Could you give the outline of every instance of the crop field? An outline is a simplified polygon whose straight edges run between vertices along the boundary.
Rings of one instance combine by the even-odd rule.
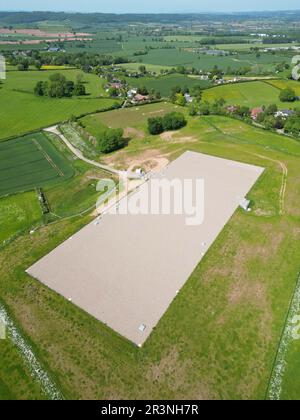
[[[42,133],[38,133],[0,143],[0,196],[9,194],[21,191],[25,191],[51,183],[63,181],[73,175],[73,169],[69,163]]]
[[[147,71],[159,74],[161,70],[170,70],[171,68],[171,66],[165,65],[166,66],[160,65],[146,64]],[[131,63],[125,63],[118,65],[118,67],[122,67],[127,69],[127,70],[135,72],[139,71],[139,67],[141,66],[141,63],[133,62]]]
[[[196,78],[192,78],[184,75],[172,74],[173,75],[163,76],[155,78],[146,77],[142,78],[127,78],[127,81],[131,87],[132,86],[138,87],[145,86],[150,92],[153,88],[156,91],[161,93],[162,97],[169,97],[173,88],[178,86],[182,87],[186,87],[190,88],[197,85],[204,89],[210,86],[210,82],[201,80]]]
[[[270,48],[290,48],[295,46],[299,46],[299,43],[295,43],[291,44],[287,43],[275,44],[268,45],[260,42],[256,42],[254,43],[250,43],[230,44],[217,44],[215,48],[220,49],[231,51],[247,51],[251,49],[249,48],[257,48],[261,49]]]
[[[279,99],[280,90],[278,86],[285,86],[286,82],[276,81],[267,82],[257,81],[252,81],[254,82],[239,83],[220,86],[205,90],[203,93],[203,99],[211,102],[217,99],[224,98],[228,105],[243,105],[251,107],[256,107],[264,105],[277,104],[280,108],[289,107],[298,107],[300,103],[296,102],[291,104],[282,103]]]
[[[134,59],[140,59],[140,61],[146,65],[149,64],[175,67],[182,65],[190,68],[193,67],[200,70],[209,71],[216,65],[221,69],[225,71],[230,67],[232,69],[236,69],[247,66],[250,66],[253,74],[259,74],[263,71],[269,71],[274,70],[276,63],[285,62],[290,63],[293,53],[289,55],[281,53],[274,55],[270,53],[262,53],[259,58],[253,53],[244,53],[242,52],[235,55],[217,56],[196,53],[190,51],[186,48],[162,49],[164,48],[151,50],[148,54],[137,57],[131,57]]]
[[[104,123],[122,127],[136,127],[145,134],[143,139],[138,135],[130,141],[128,147],[109,156],[111,163],[153,160],[158,157],[173,160],[187,149],[265,167],[266,171],[250,193],[252,213],[237,211],[183,288],[142,349],[138,349],[73,305],[25,274],[27,268],[93,219],[88,216],[64,220],[41,229],[33,237],[24,234],[3,249],[0,256],[0,288],[1,296],[28,337],[38,347],[40,358],[66,398],[133,398],[248,399],[268,397],[269,381],[289,305],[296,283],[300,267],[300,211],[299,207],[300,183],[299,175],[300,147],[297,141],[255,128],[225,117],[188,117],[188,126],[170,136],[148,136],[144,112],[142,106],[136,116],[129,114],[136,108],[110,112]],[[291,386],[291,376],[283,384],[281,396],[288,397],[299,395],[298,381]],[[298,369],[297,352],[299,341],[295,342],[288,359],[286,374],[293,368]],[[14,265],[8,262],[11,255],[18,255]],[[155,104],[153,111],[157,112],[162,104]],[[103,113],[96,116],[102,122]],[[59,196],[59,190],[52,197]]]
[[[49,76],[58,71],[43,71],[13,72],[7,72],[7,78],[4,83],[0,86],[0,125],[1,127],[0,140],[8,137],[19,136],[29,131],[49,126],[61,121],[68,119],[73,115],[77,116],[110,108],[117,101],[103,97],[104,91],[102,86],[103,82],[95,75],[84,74],[83,78],[88,95],[83,97],[63,98],[61,99],[35,96],[33,92],[36,83],[41,80],[48,80]],[[63,73],[68,79],[75,80],[77,74],[82,72],[78,70],[64,70]]]

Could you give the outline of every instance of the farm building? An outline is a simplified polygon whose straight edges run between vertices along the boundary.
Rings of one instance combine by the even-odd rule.
[[[150,99],[148,95],[146,95],[136,94],[133,98],[132,102],[136,104],[140,103],[144,103],[148,101],[150,100],[148,99]]]
[[[262,107],[256,107],[257,108],[253,108],[251,111],[251,118],[255,121],[256,121],[258,117],[262,112],[263,114],[263,111]]]

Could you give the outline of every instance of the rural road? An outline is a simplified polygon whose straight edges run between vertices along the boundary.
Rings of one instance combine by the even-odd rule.
[[[58,126],[53,126],[51,127],[45,128],[43,131],[51,133],[57,135],[65,144],[71,151],[74,154],[81,160],[87,163],[96,167],[114,174],[120,176],[124,176],[124,172],[120,171],[117,170],[109,166],[101,164],[95,161],[89,159],[84,156],[81,151],[74,147],[60,131],[59,132]]]

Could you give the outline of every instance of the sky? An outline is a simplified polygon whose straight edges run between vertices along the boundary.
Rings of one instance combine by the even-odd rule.
[[[10,10],[8,11],[17,10],[30,11],[34,10],[43,11],[66,11],[116,13],[161,13],[208,12],[252,11],[273,10],[293,10],[300,9],[299,0],[253,0],[250,2],[244,2],[240,0],[214,0],[210,2],[206,0],[115,0],[111,1],[103,0],[88,0],[86,1],[78,0],[0,0],[0,11]]]

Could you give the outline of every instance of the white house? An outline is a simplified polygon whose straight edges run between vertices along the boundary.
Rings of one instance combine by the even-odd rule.
[[[193,98],[187,93],[183,96],[185,96],[185,99],[187,103],[192,103],[193,102]]]
[[[286,110],[281,110],[277,111],[274,115],[277,119],[279,117],[283,118],[287,118],[294,115],[295,112],[293,110],[285,109]]]
[[[137,93],[137,89],[135,88],[131,89],[127,92],[127,97],[129,98],[133,98]]]

